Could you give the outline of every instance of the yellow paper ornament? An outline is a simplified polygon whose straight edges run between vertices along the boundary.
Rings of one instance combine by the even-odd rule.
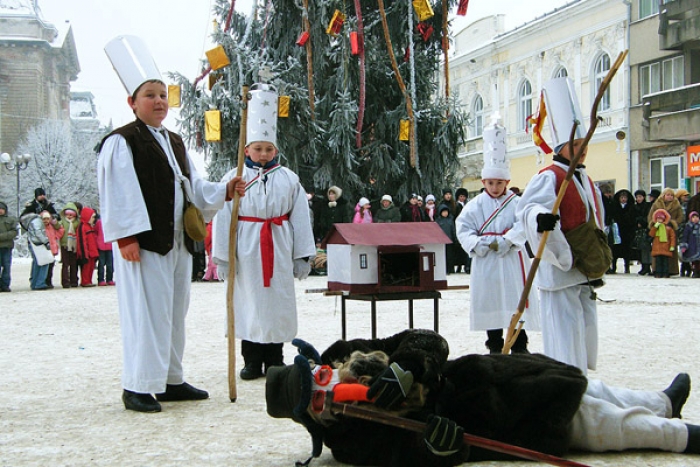
[[[172,108],[176,108],[180,107],[181,103],[181,89],[179,85],[168,85],[168,105]]]
[[[221,112],[218,110],[209,110],[205,112],[205,140],[208,142],[217,142],[221,141]]]
[[[407,141],[409,140],[410,130],[410,121],[408,120],[400,120],[399,135],[399,140],[403,141]]]
[[[425,21],[430,18],[434,16],[434,13],[429,1],[430,0],[413,0],[412,4],[413,4],[414,9],[418,16],[420,22]]]
[[[290,109],[290,96],[279,96],[278,103],[278,117],[288,117]]]
[[[217,70],[229,65],[230,61],[222,45],[219,45],[212,49],[206,52],[205,53],[210,64],[212,70]]]

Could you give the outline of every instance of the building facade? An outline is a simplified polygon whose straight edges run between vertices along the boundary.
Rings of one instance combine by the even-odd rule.
[[[630,39],[633,46],[630,51],[631,101],[630,108],[631,167],[634,185],[648,189],[685,188],[692,194],[700,192],[700,0],[635,0],[631,5]]]
[[[625,2],[605,0],[574,0],[557,9],[510,31],[504,31],[502,15],[488,17],[471,24],[456,34],[450,60],[450,92],[459,98],[471,116],[467,141],[460,153],[461,165],[461,185],[471,191],[481,189],[480,173],[483,162],[482,130],[496,111],[508,132],[508,151],[511,161],[512,186],[523,188],[534,174],[550,162],[551,158],[534,145],[527,120],[537,109],[543,83],[551,78],[567,76],[573,79],[587,129],[594,99],[600,83],[618,56],[626,50],[629,42],[628,27],[629,7]],[[626,61],[616,75],[597,109],[600,122],[590,143],[586,163],[590,176],[598,182],[609,182],[614,189],[629,188],[631,179],[628,141],[629,75]],[[550,142],[548,127],[542,134]]]

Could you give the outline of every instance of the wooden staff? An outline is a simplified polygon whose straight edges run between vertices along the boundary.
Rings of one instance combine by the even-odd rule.
[[[230,224],[229,235],[229,245],[227,293],[226,297],[227,307],[228,364],[229,397],[231,402],[235,402],[237,398],[236,369],[235,321],[234,298],[234,291],[236,267],[237,235],[238,215],[240,203],[240,194],[235,190],[233,200],[233,205]],[[245,156],[245,151],[247,118],[248,86],[242,86],[241,107],[241,120],[239,136],[238,158],[236,176],[240,177],[243,171]]]
[[[600,85],[591,110],[591,125],[582,143],[571,160],[565,178],[560,187],[555,201],[551,211],[552,214],[557,214],[567,188],[575,172],[577,166],[598,124],[597,109],[602,98],[611,81],[627,55],[628,51],[626,50],[619,54],[615,62]],[[550,231],[544,231],[540,240],[537,252],[533,260],[518,304],[517,311],[512,315],[502,352],[504,354],[508,354],[515,342],[523,326],[522,318],[531,288],[545,248]],[[569,139],[570,154],[573,154],[573,140],[579,122],[574,122]]]
[[[327,394],[325,408],[335,415],[341,415],[405,429],[412,432],[423,433],[426,427],[425,423],[381,412],[365,407],[335,402]],[[470,445],[506,454],[524,459],[546,463],[552,465],[568,467],[589,467],[585,465],[555,456],[506,443],[465,433],[463,437],[464,442]]]

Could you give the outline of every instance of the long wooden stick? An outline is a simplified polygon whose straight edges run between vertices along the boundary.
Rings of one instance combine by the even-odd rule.
[[[571,160],[565,178],[560,187],[554,204],[551,211],[552,214],[557,214],[561,203],[578,164],[599,122],[597,115],[598,106],[605,92],[614,76],[628,54],[628,49],[619,54],[615,62],[600,85],[591,110],[590,127],[582,143]],[[540,240],[537,252],[533,260],[518,304],[517,311],[512,315],[502,352],[504,354],[508,354],[515,342],[523,326],[522,318],[531,288],[545,248],[550,231],[544,231]],[[568,144],[573,154],[573,140],[578,122],[574,122]]]
[[[235,321],[234,298],[234,289],[236,269],[237,235],[238,215],[240,203],[240,195],[235,191],[233,202],[229,233],[229,258],[228,262],[229,268],[226,299],[227,303],[227,325],[228,347],[228,371],[229,397],[231,402],[235,402],[237,398],[236,369]],[[236,176],[240,177],[242,175],[245,157],[245,151],[247,118],[248,86],[242,86],[241,107],[241,119],[239,137],[238,158]]]
[[[513,445],[506,443],[465,433],[462,440],[469,445],[534,461],[542,462],[552,465],[568,467],[589,467],[584,464],[579,463],[548,454]],[[425,423],[381,412],[365,407],[343,403],[331,402],[328,408],[331,413],[369,421],[405,429],[414,432],[423,433],[426,427]]]

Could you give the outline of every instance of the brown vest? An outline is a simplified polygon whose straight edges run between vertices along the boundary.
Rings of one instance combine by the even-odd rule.
[[[100,146],[100,151],[105,140],[114,134],[118,134],[124,137],[132,152],[134,167],[146,206],[152,230],[143,232],[136,235],[141,248],[164,255],[173,248],[174,230],[175,174],[170,166],[166,155],[153,135],[145,124],[138,119],[133,122],[117,129],[104,138]],[[187,163],[186,151],[182,138],[174,133],[168,132],[172,148],[180,169],[185,177],[190,178],[189,167]],[[193,241],[185,234],[185,245],[189,252],[193,253]]]

